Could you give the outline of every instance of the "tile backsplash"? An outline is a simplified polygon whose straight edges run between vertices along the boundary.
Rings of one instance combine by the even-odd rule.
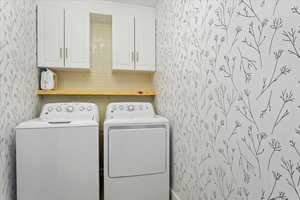
[[[112,91],[153,91],[153,73],[121,72],[112,72],[112,27],[111,16],[105,16],[103,19],[103,15],[91,14],[90,39],[90,47],[91,69],[88,71],[56,71],[59,80],[58,85],[58,89],[63,90],[89,90]],[[44,103],[70,101],[85,101],[97,103],[100,111],[100,128],[102,131],[102,125],[104,121],[106,108],[107,104],[112,102],[135,101],[140,101],[153,102],[153,96],[85,96],[42,96],[42,102]]]
[[[35,95],[35,91],[38,87],[38,71],[36,67],[36,29],[35,22],[36,24],[35,0],[0,0],[0,114],[0,200],[11,200],[16,199],[15,148],[15,127],[19,122],[30,119],[36,116],[37,110],[39,103],[38,97]]]

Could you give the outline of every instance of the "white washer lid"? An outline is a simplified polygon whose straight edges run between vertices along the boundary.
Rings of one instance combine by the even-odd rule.
[[[17,129],[25,129],[44,128],[58,128],[77,127],[96,126],[98,126],[98,123],[93,120],[70,120],[66,119],[66,120],[61,119],[56,121],[49,121],[38,119],[34,119],[32,120],[20,123],[16,128]]]

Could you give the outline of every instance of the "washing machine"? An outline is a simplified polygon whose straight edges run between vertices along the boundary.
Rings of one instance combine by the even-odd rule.
[[[46,104],[43,108],[39,118],[30,121],[24,122],[17,126],[16,131],[16,146],[17,168],[17,200],[99,200],[99,128],[98,109],[95,104],[87,103],[55,103],[53,104]]]
[[[167,119],[155,114],[152,104],[148,103],[113,103],[108,105],[106,112],[106,119],[104,123],[104,200],[169,200],[169,123]]]

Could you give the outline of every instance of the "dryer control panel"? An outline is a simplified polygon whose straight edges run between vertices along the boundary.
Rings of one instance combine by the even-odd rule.
[[[123,103],[112,103],[108,105],[106,112],[106,118],[109,119],[113,119],[132,118],[151,118],[155,116],[155,114],[153,106],[151,103],[137,102],[127,102]]]
[[[50,103],[44,105],[41,113],[40,115],[40,119],[49,121],[54,120],[58,121],[63,120],[93,120],[97,122],[99,122],[99,118],[98,109],[97,105],[96,105],[92,103]]]

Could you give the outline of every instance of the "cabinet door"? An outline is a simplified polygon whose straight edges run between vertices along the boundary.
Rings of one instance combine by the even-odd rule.
[[[113,54],[113,70],[134,70],[134,17],[130,16],[120,16],[114,15],[112,18],[112,32]]]
[[[56,5],[43,3],[38,5],[38,64],[39,67],[64,67],[64,58],[63,54],[64,44],[64,9],[61,7]]]
[[[155,16],[153,15],[147,14],[149,15],[143,15],[135,17],[135,49],[136,53],[135,64],[135,70],[138,71],[154,71],[156,70],[155,63]]]
[[[80,69],[88,69],[90,65],[89,47],[90,45],[90,25],[89,12],[87,8],[79,6],[73,6],[65,9],[65,68]]]

